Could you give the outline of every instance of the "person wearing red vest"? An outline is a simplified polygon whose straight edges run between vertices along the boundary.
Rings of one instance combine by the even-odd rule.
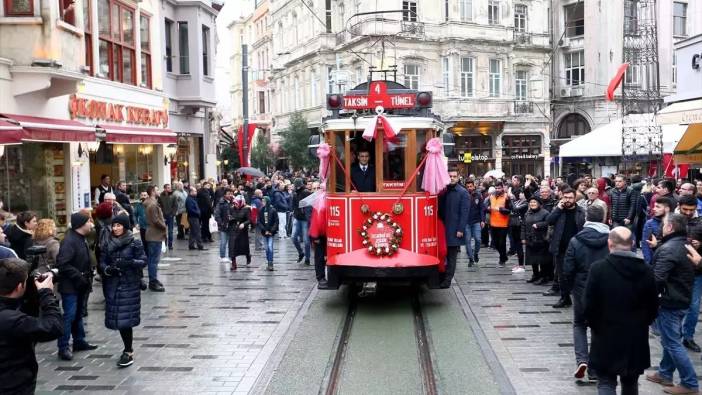
[[[499,265],[504,266],[508,259],[506,251],[506,243],[509,221],[509,215],[512,209],[512,203],[505,193],[503,183],[498,181],[495,185],[495,190],[494,194],[490,196],[487,205],[487,209],[490,214],[490,224],[492,232],[492,236],[495,241],[495,245],[499,255]]]

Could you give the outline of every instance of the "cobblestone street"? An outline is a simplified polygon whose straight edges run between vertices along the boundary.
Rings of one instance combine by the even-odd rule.
[[[301,318],[298,314],[310,297],[323,295],[313,290],[314,280],[313,268],[295,263],[296,253],[291,240],[276,241],[276,272],[265,271],[260,253],[254,256],[253,265],[231,272],[226,264],[218,263],[218,253],[214,242],[206,252],[187,251],[187,244],[178,241],[176,250],[161,260],[160,276],[166,288],[163,294],[147,291],[142,294],[142,323],[135,331],[135,365],[126,369],[118,369],[115,364],[123,346],[118,333],[105,329],[103,322],[103,299],[98,282],[90,300],[90,314],[87,320],[88,341],[100,346],[96,351],[75,354],[73,362],[58,361],[55,342],[38,345],[37,352],[40,368],[37,393],[64,393],[72,391],[118,393],[213,393],[242,394],[262,391],[259,377],[271,373],[263,371],[277,365],[269,362],[282,353]],[[468,268],[464,257],[460,257],[456,279],[480,327],[518,394],[596,394],[595,385],[579,385],[573,382],[572,309],[552,309],[555,298],[540,295],[547,288],[524,283],[530,272],[514,276],[509,270],[512,257],[505,268],[496,267],[497,256],[491,249],[481,251],[480,269]],[[662,389],[642,378],[639,382],[642,394],[661,394]],[[660,357],[660,344],[657,338],[651,338],[652,362],[656,366]],[[702,371],[702,363],[698,354],[691,355],[698,372]],[[432,292],[454,292],[450,290],[437,290]]]

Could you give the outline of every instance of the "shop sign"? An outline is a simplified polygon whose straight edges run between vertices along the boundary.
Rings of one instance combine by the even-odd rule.
[[[530,160],[537,159],[541,156],[540,155],[534,154],[512,154],[507,157],[508,159],[513,160]]]
[[[127,122],[127,124],[144,125],[164,128],[168,126],[168,113],[167,109],[153,109],[142,107],[132,106],[84,98],[80,98],[75,95],[71,95],[69,99],[69,110],[71,118],[82,118],[119,123]]]
[[[373,109],[377,106],[381,106],[386,109],[416,108],[416,93],[388,93],[387,86],[384,81],[374,81],[369,85],[369,95],[349,95],[343,97],[343,108],[348,110],[357,109]]]
[[[461,160],[465,163],[471,163],[475,161],[487,161],[492,159],[487,156],[488,155],[480,154],[474,154],[471,152],[467,152],[463,154],[459,154],[459,160]]]

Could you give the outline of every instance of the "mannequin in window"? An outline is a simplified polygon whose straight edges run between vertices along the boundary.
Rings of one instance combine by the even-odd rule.
[[[362,149],[357,152],[358,163],[354,164],[351,169],[351,179],[358,192],[376,192],[376,187],[375,170],[374,166],[370,164],[370,155],[369,151],[365,149]]]

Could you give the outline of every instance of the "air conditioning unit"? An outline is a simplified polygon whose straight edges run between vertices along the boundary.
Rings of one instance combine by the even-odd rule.
[[[560,47],[564,47],[565,48],[570,47],[570,39],[565,37],[560,41],[559,45]]]
[[[583,94],[583,88],[572,88],[571,91],[571,96],[582,96]]]
[[[563,97],[570,97],[571,95],[571,89],[569,88],[561,88],[560,92],[560,96]]]

